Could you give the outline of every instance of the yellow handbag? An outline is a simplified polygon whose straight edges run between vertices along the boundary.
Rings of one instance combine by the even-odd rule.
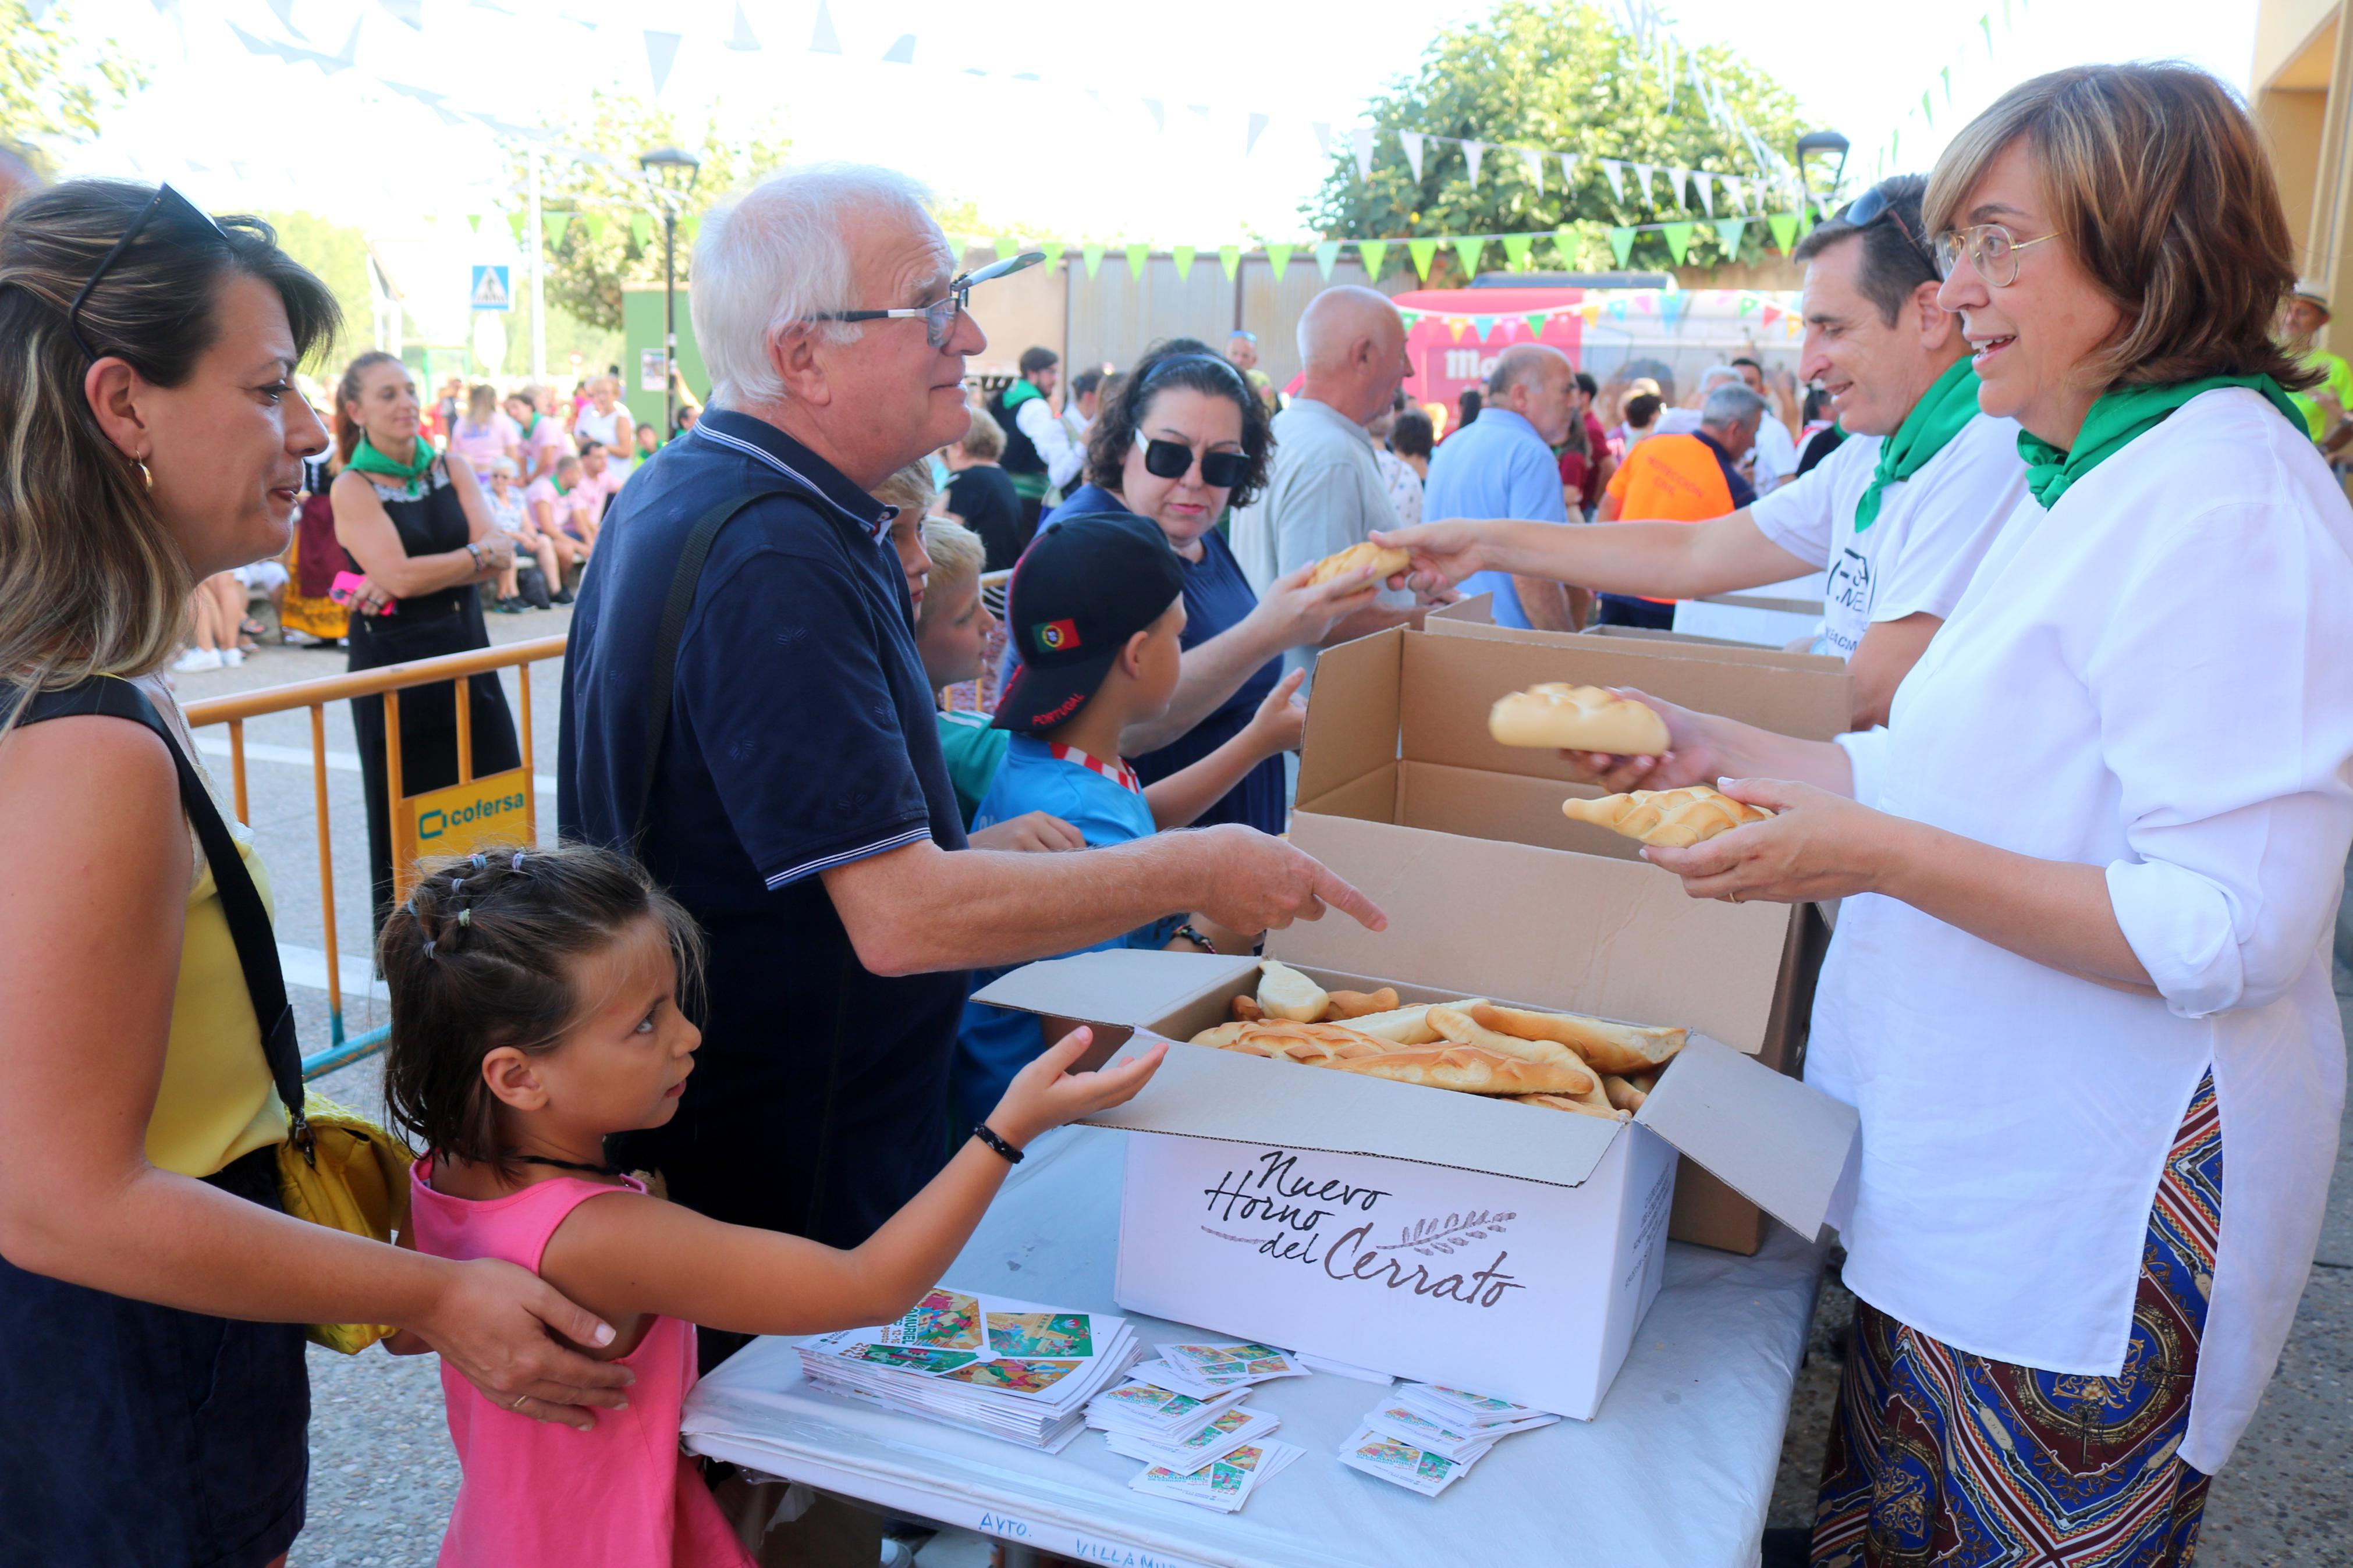
[[[278,1172],[281,1200],[288,1215],[374,1240],[387,1241],[408,1226],[411,1153],[397,1139],[378,1125],[312,1090],[306,1090],[296,1134],[279,1149]],[[307,1331],[312,1342],[353,1355],[395,1331],[391,1326],[373,1324],[314,1324]]]

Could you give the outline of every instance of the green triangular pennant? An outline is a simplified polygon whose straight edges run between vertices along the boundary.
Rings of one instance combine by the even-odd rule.
[[[1275,281],[1280,282],[1283,277],[1289,261],[1296,247],[1287,243],[1269,243],[1264,247],[1269,260],[1271,271]]]
[[[630,233],[637,247],[641,252],[649,247],[654,226],[652,218],[644,213],[632,214],[629,219]]]
[[[1379,279],[1388,242],[1378,240],[1356,242],[1359,255],[1369,282]]]
[[[1341,242],[1329,240],[1320,242],[1314,247],[1314,253],[1322,275],[1328,281],[1341,248]]]
[[[1675,261],[1680,265],[1684,263],[1696,226],[1690,222],[1671,222],[1662,226],[1661,231]]]
[[[1465,283],[1478,276],[1485,242],[1482,237],[1454,238],[1451,243],[1463,268]]]
[[[1716,220],[1714,226],[1719,245],[1726,258],[1736,258],[1741,247],[1746,225],[1746,219],[1735,217]]]
[[[997,258],[1001,259],[1018,254],[1020,247],[1017,238],[1009,236],[1000,236],[989,242],[992,246]]]
[[[1219,255],[1227,279],[1229,282],[1235,280],[1239,271],[1241,251],[1240,245],[1229,243],[1219,247]]]
[[[1426,283],[1440,240],[1437,238],[1411,238],[1407,243],[1412,262],[1419,278]]]
[[[1081,246],[1081,252],[1085,267],[1087,277],[1091,279],[1094,278],[1106,252],[1106,247],[1098,243],[1091,243]]]
[[[606,214],[591,213],[584,217],[591,243],[600,243],[607,229],[609,220]]]
[[[575,216],[571,211],[557,212],[543,212],[543,226],[551,245],[559,248]]]
[[[1526,233],[1504,236],[1501,241],[1511,270],[1523,271],[1527,270],[1529,256],[1535,237]]]
[[[1611,226],[1608,232],[1609,242],[1618,266],[1622,268],[1628,265],[1631,248],[1635,238],[1636,230],[1630,226]]]
[[[700,215],[691,215],[679,219],[678,231],[681,239],[691,247],[699,233],[701,219]]]
[[[1920,101],[1925,121],[1933,128],[1933,111],[1930,93],[1924,89]]]
[[[1800,209],[1799,216],[1799,233],[1801,237],[1811,231],[1816,226],[1819,219],[1818,209],[1810,205]]]
[[[1196,247],[1180,245],[1172,247],[1171,253],[1178,279],[1182,281],[1187,279],[1197,254]]]
[[[1767,220],[1777,248],[1786,255],[1793,248],[1798,230],[1799,217],[1795,213],[1771,214]]]
[[[508,214],[509,224],[516,243],[522,244],[527,222],[525,214],[519,212]]]
[[[1524,317],[1524,323],[1532,338],[1542,338],[1551,319],[1548,313],[1540,311],[1529,313]]]
[[[1147,268],[1150,251],[1148,245],[1141,243],[1130,243],[1124,247],[1124,251],[1134,279],[1141,280]]]
[[[478,233],[481,217],[481,214],[469,214],[466,220],[470,232]]]

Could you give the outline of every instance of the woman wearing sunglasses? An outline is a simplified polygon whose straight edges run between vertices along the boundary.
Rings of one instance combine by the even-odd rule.
[[[2185,66],[2127,66],[2060,71],[2017,87],[1957,136],[1932,175],[1924,211],[1945,274],[1937,303],[1962,318],[1987,413],[2018,420],[2028,485],[1947,624],[1902,685],[1886,728],[1813,745],[1668,707],[1671,783],[1732,773],[1731,792],[1779,814],[1688,849],[1647,849],[1698,898],[1845,900],[1820,985],[1806,1077],[1862,1110],[1862,1158],[1841,1226],[1859,1309],[1813,1534],[1815,1563],[1973,1561],[2180,1565],[2193,1553],[2211,1475],[2229,1458],[2275,1366],[2313,1258],[2336,1149],[2346,1072],[2327,942],[2353,822],[2353,516],[2284,392],[2310,380],[2272,341],[2274,315],[2294,284],[2290,238],[2269,163],[2244,110],[2221,84]]]
[[[1254,595],[1217,523],[1227,506],[1247,504],[1265,484],[1274,439],[1265,407],[1233,364],[1198,340],[1179,338],[1150,348],[1090,430],[1085,482],[1051,515],[1067,517],[1108,510],[1133,510],[1155,521],[1186,564],[1184,653],[1176,693],[1163,718],[1129,732],[1123,749],[1147,784],[1198,762],[1241,731],[1281,679],[1281,654],[1293,647],[1320,645],[1338,620],[1369,604],[1377,586],[1367,571],[1313,587],[1304,585],[1311,565],[1272,584],[1263,602]],[[1197,823],[1240,822],[1272,835],[1284,830],[1285,788],[1282,761],[1264,760]]]
[[[588,1344],[612,1331],[525,1271],[495,1262],[452,1263],[288,1217],[278,1200],[276,1151],[288,1136],[214,871],[191,834],[171,749],[134,714],[137,692],[187,755],[185,727],[156,672],[174,652],[190,584],[284,550],[304,472],[328,438],[292,378],[336,324],[333,297],[250,217],[216,222],[167,188],[85,180],[22,198],[0,227],[0,1563],[251,1568],[280,1561],[303,1521],[309,1399],[301,1323],[410,1324],[493,1398],[522,1412],[588,1425],[582,1404],[617,1405],[627,1373],[558,1347],[548,1330]],[[232,826],[237,855],[266,898],[269,881],[249,834]]]

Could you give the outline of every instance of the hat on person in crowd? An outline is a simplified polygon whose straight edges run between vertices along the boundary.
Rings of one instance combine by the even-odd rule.
[[[2325,320],[2332,317],[2328,297],[2321,284],[2309,279],[2299,279],[2295,286],[2293,292],[2295,298],[2301,300],[2317,308]]]
[[[1121,511],[1054,519],[1042,528],[1016,565],[1008,595],[1008,634],[1019,663],[996,710],[994,727],[1033,735],[1053,728],[1073,717],[1100,687],[1131,637],[1153,626],[1183,594],[1184,566],[1158,524],[1135,513]]]

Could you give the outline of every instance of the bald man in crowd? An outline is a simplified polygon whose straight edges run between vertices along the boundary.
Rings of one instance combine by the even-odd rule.
[[[1324,290],[1313,299],[1297,326],[1297,342],[1303,367],[1300,391],[1271,423],[1276,440],[1269,484],[1255,503],[1236,511],[1230,544],[1254,592],[1263,597],[1275,581],[1399,523],[1376,460],[1367,425],[1389,408],[1407,369],[1404,323],[1388,298],[1368,288],[1345,286]],[[1385,591],[1385,602],[1355,613],[1336,626],[1324,647],[1411,621],[1419,612],[1402,595]],[[1285,656],[1289,668],[1312,668],[1314,649],[1293,649]]]
[[[1424,487],[1424,516],[1438,518],[1480,518],[1502,516],[1565,525],[1569,520],[1554,447],[1566,440],[1577,411],[1575,368],[1567,355],[1555,347],[1526,342],[1505,350],[1496,360],[1488,380],[1482,414],[1435,450]],[[1570,597],[1584,594],[1552,580],[1482,571],[1461,583],[1464,594],[1493,593],[1495,623],[1525,629],[1577,630],[1584,605]]]

